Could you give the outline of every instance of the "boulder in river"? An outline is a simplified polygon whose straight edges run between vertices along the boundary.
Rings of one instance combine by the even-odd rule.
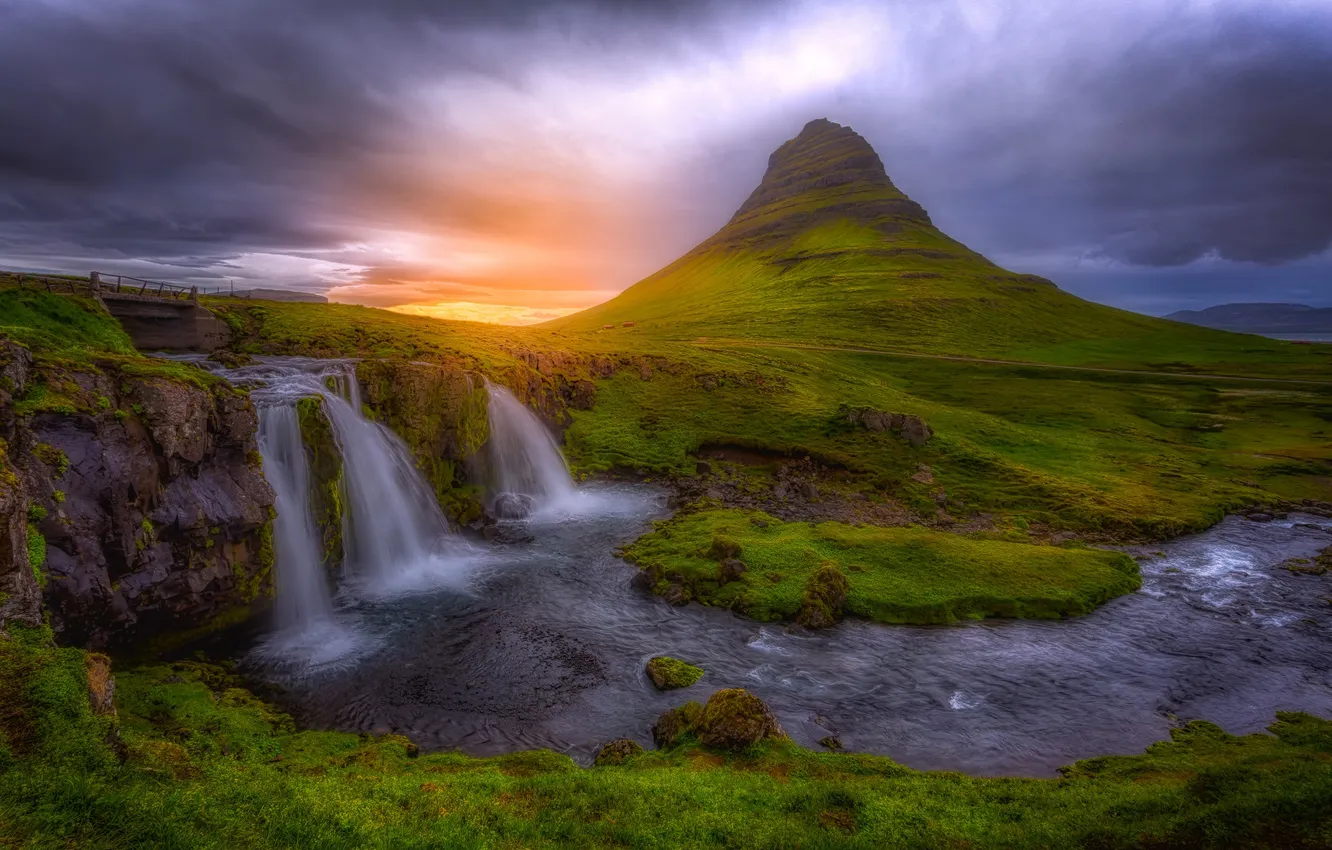
[[[532,512],[534,504],[533,498],[527,494],[505,492],[498,495],[494,500],[491,507],[492,513],[500,519],[522,519],[528,517]]]
[[[695,683],[704,673],[703,669],[674,658],[666,656],[658,656],[649,660],[646,667],[646,673],[658,690],[668,690],[687,687]]]

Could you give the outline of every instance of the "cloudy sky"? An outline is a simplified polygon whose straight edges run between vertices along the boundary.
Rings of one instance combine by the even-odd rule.
[[[761,177],[768,153],[814,116],[852,125],[877,147],[891,175],[947,232],[1012,269],[1041,274],[1086,297],[1153,314],[1235,300],[1292,301],[1332,306],[1332,8],[1328,0],[661,0],[490,0],[2,0],[0,9],[0,268],[110,272],[209,286],[278,286],[328,293],[335,299],[458,317],[521,322],[553,317],[602,301],[687,250],[726,221]]]

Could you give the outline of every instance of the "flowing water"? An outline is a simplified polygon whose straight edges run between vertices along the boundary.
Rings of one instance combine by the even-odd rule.
[[[275,491],[275,561],[284,565],[277,575],[276,623],[280,630],[298,629],[310,624],[326,622],[332,618],[333,610],[330,590],[323,570],[321,539],[316,529],[309,502],[310,483],[308,461],[294,404],[278,403],[260,407],[258,442],[266,478]]]
[[[746,686],[769,702],[794,740],[809,747],[833,731],[850,750],[884,754],[915,768],[960,770],[981,775],[1046,775],[1078,758],[1140,751],[1180,721],[1204,717],[1236,733],[1261,730],[1287,708],[1332,716],[1332,580],[1291,574],[1275,565],[1332,543],[1332,532],[1285,522],[1259,524],[1232,518],[1204,534],[1163,545],[1164,556],[1144,560],[1144,591],[1113,601],[1087,617],[1064,621],[993,621],[941,627],[901,627],[849,621],[827,632],[808,632],[755,622],[699,605],[672,607],[632,584],[636,569],[612,556],[612,548],[644,531],[649,519],[665,515],[663,495],[637,485],[595,488],[606,511],[526,523],[532,543],[497,547],[473,561],[468,589],[375,600],[358,607],[361,626],[383,649],[359,665],[320,677],[285,680],[291,705],[306,723],[328,728],[405,733],[426,748],[456,748],[482,755],[546,746],[588,761],[601,743],[622,736],[651,746],[650,725],[660,712],[723,687]],[[644,662],[657,653],[680,657],[705,667],[707,674],[690,689],[658,694],[643,673]]]
[[[416,468],[405,444],[392,431],[362,415],[359,388],[351,362],[295,358],[272,358],[252,366],[218,371],[232,381],[250,388],[259,416],[259,447],[266,476],[275,491],[276,630],[254,651],[256,660],[283,676],[347,664],[376,647],[373,638],[357,627],[352,604],[332,598],[332,579],[322,560],[322,539],[315,527],[310,504],[310,475],[296,404],[305,397],[320,397],[343,463],[345,509],[341,534],[345,551],[340,596],[364,597],[456,582],[467,556],[467,547],[451,534],[431,488]]]
[[[848,622],[821,633],[761,624],[697,605],[673,608],[634,584],[636,570],[611,553],[665,514],[665,493],[640,484],[573,488],[552,439],[510,394],[491,389],[492,451],[512,468],[496,477],[493,492],[528,494],[540,503],[527,519],[500,522],[520,544],[461,544],[443,534],[434,504],[397,438],[358,416],[352,385],[330,390],[322,379],[347,369],[285,362],[256,367],[269,375],[255,394],[261,410],[265,466],[284,510],[298,491],[301,465],[290,450],[291,421],[279,409],[303,394],[323,394],[346,458],[352,497],[353,568],[327,616],[310,606],[301,639],[270,637],[247,657],[250,672],[281,686],[288,706],[314,727],[407,734],[422,746],[491,754],[545,746],[587,761],[604,741],[628,736],[650,746],[650,724],[660,712],[723,687],[745,686],[768,701],[791,736],[806,747],[835,732],[850,750],[883,754],[916,768],[960,770],[979,775],[1051,775],[1057,766],[1095,755],[1138,752],[1188,719],[1206,718],[1235,733],[1261,730],[1279,709],[1332,715],[1332,577],[1295,575],[1277,566],[1289,557],[1308,557],[1332,542],[1332,522],[1305,516],[1266,524],[1231,518],[1205,533],[1158,546],[1160,555],[1143,554],[1144,590],[1112,601],[1087,617],[1064,621],[993,621],[934,628]],[[317,595],[303,578],[282,575],[307,562],[300,509],[279,520],[279,608],[293,585],[314,607]],[[642,672],[646,660],[657,654],[675,655],[706,668],[706,676],[689,689],[658,694]],[[367,528],[391,506],[394,517]]]
[[[574,484],[566,463],[553,437],[536,416],[505,388],[487,384],[489,437],[484,452],[486,475],[488,479],[488,508],[497,515],[521,518],[535,512],[568,509],[578,501]]]

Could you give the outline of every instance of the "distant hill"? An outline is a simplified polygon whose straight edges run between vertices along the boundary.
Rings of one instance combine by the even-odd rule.
[[[1007,271],[938,230],[924,209],[895,186],[870,143],[850,128],[818,118],[773,153],[761,183],[722,229],[678,260],[605,303],[543,325],[561,331],[632,334],[639,340],[747,339],[1065,362],[1138,362],[1219,359],[1215,353],[1237,347],[1230,337],[1088,302],[1065,292],[1044,278]]]
[[[1164,318],[1216,329],[1247,333],[1292,335],[1305,334],[1332,334],[1332,308],[1316,308],[1305,305],[1280,303],[1235,303],[1215,306],[1197,311],[1186,310],[1173,313]]]
[[[237,297],[275,301],[311,303],[328,303],[327,297],[317,294],[291,290],[264,288],[255,288],[247,290],[238,290],[233,293]]]

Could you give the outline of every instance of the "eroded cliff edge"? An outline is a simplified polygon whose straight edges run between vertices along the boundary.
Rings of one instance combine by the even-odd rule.
[[[40,624],[44,611],[59,641],[97,648],[133,642],[164,631],[199,627],[227,611],[247,609],[272,595],[272,491],[263,477],[256,442],[257,416],[248,394],[190,365],[145,359],[117,336],[118,327],[90,301],[79,320],[106,324],[104,346],[68,348],[35,334],[0,335],[0,576],[0,623]]]

